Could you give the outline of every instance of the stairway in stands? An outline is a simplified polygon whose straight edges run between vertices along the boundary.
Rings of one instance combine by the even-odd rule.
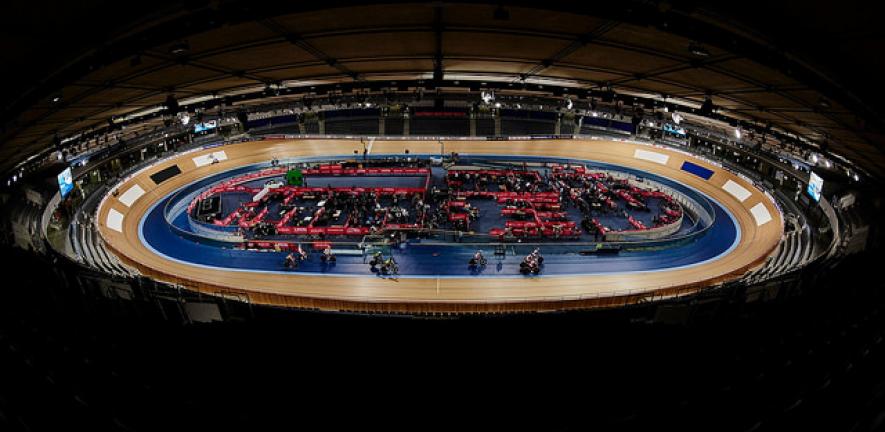
[[[135,277],[139,275],[138,271],[122,263],[115,255],[111,253],[105,248],[104,243],[97,231],[89,216],[84,213],[80,213],[77,223],[72,224],[69,232],[71,243],[77,256],[80,257],[81,263],[106,273],[123,277]]]
[[[786,274],[801,268],[813,258],[814,246],[810,227],[799,218],[794,218],[792,225],[782,238],[777,248],[777,252],[770,256],[763,266],[746,274],[742,281],[749,283],[755,283]]]

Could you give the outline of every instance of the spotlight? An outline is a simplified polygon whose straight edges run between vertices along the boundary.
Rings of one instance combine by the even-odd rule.
[[[679,125],[683,118],[681,115],[676,112],[673,112],[671,116],[673,122],[677,125]]]
[[[500,102],[497,102],[494,104],[495,108],[501,108],[501,106],[502,106]]]
[[[735,129],[734,133],[737,140],[741,140],[741,134],[742,136],[740,128],[735,128]]]
[[[189,51],[189,45],[187,41],[181,41],[170,45],[169,52],[174,55],[179,56],[187,54]]]
[[[688,49],[690,53],[696,56],[701,57],[710,57],[710,52],[705,48],[698,43],[693,42],[689,44]]]
[[[573,103],[571,99],[566,99],[566,108],[570,110],[571,109],[573,108]]]
[[[61,96],[59,95],[55,95],[51,100],[52,103],[57,103],[61,101]]]

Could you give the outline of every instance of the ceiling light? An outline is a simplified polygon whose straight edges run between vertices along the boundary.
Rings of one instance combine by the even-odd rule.
[[[708,50],[698,43],[693,42],[690,43],[688,48],[689,52],[696,56],[701,57],[709,57],[710,53]]]
[[[683,118],[683,117],[676,112],[675,112],[673,113],[672,113],[671,117],[673,121],[676,125],[679,125]]]
[[[189,45],[187,41],[182,41],[174,44],[169,47],[169,52],[174,55],[186,55],[189,51]]]

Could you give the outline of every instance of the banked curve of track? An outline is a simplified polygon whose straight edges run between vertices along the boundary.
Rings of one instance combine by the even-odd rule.
[[[536,156],[589,160],[625,166],[653,173],[685,184],[716,200],[734,216],[740,230],[740,241],[730,252],[713,261],[690,267],[656,272],[607,275],[522,278],[460,278],[384,279],[367,274],[365,278],[212,270],[169,260],[152,252],[139,239],[139,222],[153,204],[178,188],[211,174],[276,158],[286,158],[349,155],[363,147],[358,140],[262,140],[201,149],[172,156],[137,172],[119,183],[102,201],[97,211],[99,230],[109,248],[130,264],[149,276],[209,294],[230,296],[254,303],[291,307],[331,310],[426,313],[437,312],[472,313],[477,312],[541,311],[613,306],[690,293],[737,277],[760,264],[776,248],[783,231],[783,218],[772,199],[745,179],[707,161],[681,151],[638,143],[598,140],[445,141],[445,151],[466,154]],[[413,154],[436,154],[441,149],[437,141],[375,140],[372,154],[400,154],[407,148]],[[182,172],[158,185],[150,176],[174,165]],[[682,169],[685,162],[711,170],[713,174],[707,180]],[[224,152],[221,160],[214,164],[206,163],[209,154]]]

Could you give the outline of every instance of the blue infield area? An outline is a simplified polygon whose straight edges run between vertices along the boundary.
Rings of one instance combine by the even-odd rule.
[[[326,275],[363,277],[372,275],[362,256],[338,255],[336,263],[328,265],[320,261],[319,253],[314,253],[295,270],[287,270],[284,266],[285,252],[243,250],[232,248],[229,244],[201,239],[182,234],[182,228],[187,222],[183,212],[177,215],[172,222],[180,228],[172,228],[166,219],[167,207],[180,206],[204,188],[223,179],[261,168],[266,165],[254,165],[216,174],[184,187],[155,202],[139,223],[139,236],[142,242],[155,253],[172,260],[200,267],[249,272]],[[645,177],[671,187],[699,200],[709,201],[715,215],[713,224],[700,235],[690,237],[687,241],[674,242],[663,247],[626,248],[616,255],[583,255],[578,253],[578,249],[557,244],[541,245],[541,251],[545,258],[544,267],[540,277],[553,276],[611,274],[661,271],[698,265],[714,260],[731,251],[741,239],[735,218],[719,204],[694,189],[665,178],[629,168],[589,161],[579,161],[589,166],[614,170]],[[391,251],[399,265],[400,277],[530,277],[519,275],[519,265],[528,247],[517,244],[507,246],[507,254],[504,258],[493,257],[492,245],[446,244],[427,244],[416,238]],[[488,265],[481,270],[469,269],[466,263],[477,249],[481,249],[488,258]],[[527,160],[534,162],[576,162],[545,158],[482,156],[497,159]]]

